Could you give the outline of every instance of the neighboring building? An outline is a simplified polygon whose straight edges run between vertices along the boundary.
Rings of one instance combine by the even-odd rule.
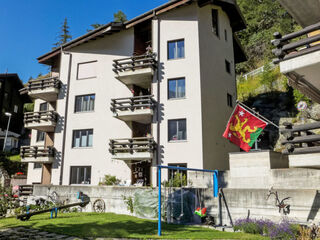
[[[299,90],[315,102],[320,103],[320,4],[318,0],[307,0],[303,1],[295,0],[278,0],[304,29],[284,36],[279,33],[274,33],[275,39],[272,44],[276,47],[273,51],[277,58],[273,62],[279,63],[281,72],[287,76],[289,85]],[[286,139],[283,143],[287,146],[283,153],[289,154],[289,167],[303,167],[320,168],[320,148],[319,143],[320,139],[320,135],[316,134],[319,130],[313,131],[320,128],[320,122],[293,126],[289,124],[283,132]]]
[[[18,147],[18,139],[20,135],[24,133],[23,120],[23,104],[31,102],[30,98],[26,95],[22,96],[18,93],[20,89],[24,88],[23,84],[18,75],[19,74],[4,73],[0,75],[0,110],[1,108],[0,117],[0,150],[4,149],[3,148],[3,144],[8,122],[8,117],[4,114],[7,112],[12,114],[9,129],[10,133],[7,140],[6,149],[7,150]]]
[[[237,98],[236,87],[235,64],[245,61],[246,57],[233,33],[246,27],[235,1],[225,0],[209,1],[173,0],[122,24],[113,22],[92,31],[38,58],[39,63],[51,66],[52,78],[30,81],[26,89],[31,97],[35,98],[35,113],[26,113],[26,127],[32,129],[31,145],[22,149],[21,153],[23,162],[29,162],[28,183],[59,184],[89,184],[96,185],[108,174],[115,175],[122,180],[133,183],[142,183],[146,185],[156,185],[156,168],[157,164],[186,166],[191,168],[228,169],[228,152],[240,150],[224,139],[222,135]]]

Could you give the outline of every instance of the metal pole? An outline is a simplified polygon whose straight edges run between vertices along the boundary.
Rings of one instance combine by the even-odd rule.
[[[3,147],[3,151],[4,153],[5,149],[7,138],[9,128],[11,117],[11,115],[9,115],[9,118],[6,131],[4,142]]]
[[[161,167],[158,167],[158,236],[161,236]]]

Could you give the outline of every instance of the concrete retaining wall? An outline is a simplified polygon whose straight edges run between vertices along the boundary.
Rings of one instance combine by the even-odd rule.
[[[34,188],[34,196],[47,196],[49,186],[51,192],[56,191],[63,200],[67,198],[72,202],[76,201],[77,191],[81,191],[90,197],[91,203],[83,210],[88,212],[92,211],[92,204],[96,199],[101,198],[105,201],[106,207],[106,212],[111,212],[119,214],[125,214],[132,215],[128,209],[123,197],[133,196],[136,191],[157,191],[157,188],[129,187],[84,186],[54,186],[36,185]],[[281,219],[284,215],[279,213],[278,208],[275,204],[275,198],[272,196],[267,200],[268,189],[227,189],[223,190],[233,220],[247,217],[249,210],[251,218],[265,218],[277,221]],[[290,197],[287,203],[291,205],[291,210],[288,218],[293,221],[305,223],[309,221],[320,221],[319,213],[320,203],[320,194],[317,190],[277,189],[280,200],[286,197]],[[219,204],[219,198],[213,198],[213,192],[211,188],[201,189],[200,199],[202,202],[202,207],[207,207],[209,214],[215,216],[218,224]],[[225,205],[222,200],[222,223],[229,225],[230,223]],[[196,188],[191,190],[196,192]]]

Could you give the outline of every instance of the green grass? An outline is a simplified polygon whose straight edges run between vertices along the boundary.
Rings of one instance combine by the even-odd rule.
[[[101,214],[93,213],[72,213],[58,214],[58,218],[54,219],[49,219],[50,213],[34,216],[28,221],[23,222],[14,218],[0,219],[0,228],[22,227],[28,227],[55,233],[80,237],[100,237],[123,238],[138,238],[142,239],[151,238],[158,238],[157,233],[157,221],[147,220],[125,215],[119,215],[111,213],[105,213]],[[221,232],[207,228],[179,225],[163,224],[163,234],[162,238],[179,239],[254,239],[267,239],[258,235],[254,235],[241,233],[235,233]]]

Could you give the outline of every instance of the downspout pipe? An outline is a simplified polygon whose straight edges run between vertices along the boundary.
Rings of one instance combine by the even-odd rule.
[[[69,98],[70,86],[71,76],[72,58],[72,54],[68,52],[64,52],[61,48],[61,54],[69,55],[68,73],[67,84],[66,90],[67,88],[66,95],[65,111],[64,118],[65,116],[64,123],[63,135],[62,148],[61,159],[60,172],[59,185],[62,185],[63,181],[64,167],[65,151],[66,147],[66,138],[67,126],[68,114]]]
[[[157,21],[157,66],[157,165],[161,165],[161,154],[160,135],[160,130],[161,114],[162,108],[161,110],[160,97],[160,90],[161,72],[160,51],[160,20],[156,15],[155,10],[154,12],[154,19],[158,20]],[[159,187],[161,183],[158,182],[158,185]]]

